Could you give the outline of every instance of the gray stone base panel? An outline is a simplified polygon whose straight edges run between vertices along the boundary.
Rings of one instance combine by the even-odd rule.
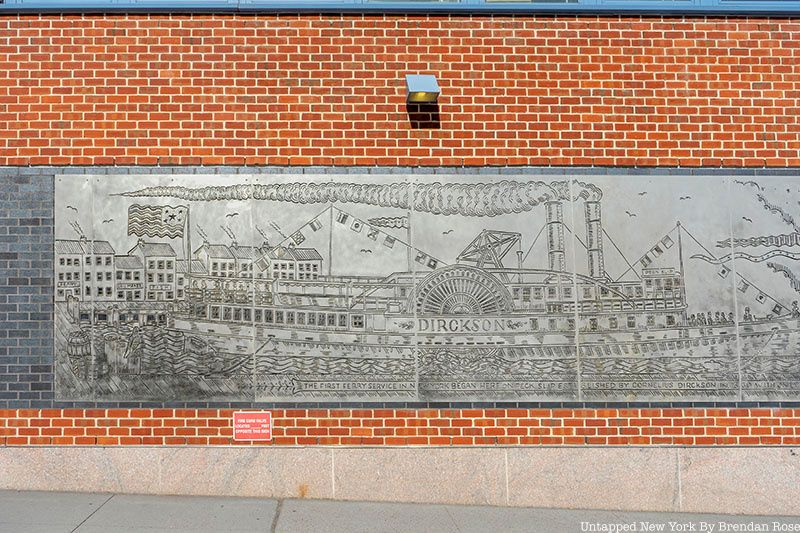
[[[0,489],[275,498],[296,498],[553,508],[770,515],[800,515],[800,452],[789,448],[567,448],[266,448],[222,447],[182,448],[21,447],[0,449]]]

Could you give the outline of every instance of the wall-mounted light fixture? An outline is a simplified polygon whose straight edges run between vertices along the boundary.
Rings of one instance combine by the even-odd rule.
[[[440,88],[434,75],[406,75],[407,101],[409,103],[423,104],[436,102],[440,93]]]

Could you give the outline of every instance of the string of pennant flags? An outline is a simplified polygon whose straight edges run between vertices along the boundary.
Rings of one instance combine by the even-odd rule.
[[[788,307],[756,286],[753,282],[747,279],[737,272],[736,277],[738,278],[737,289],[741,294],[747,294],[751,289],[756,292],[755,301],[762,305],[766,305],[770,302],[774,304],[771,310],[773,314],[780,315],[783,311],[788,310]],[[674,245],[674,240],[669,235],[679,227],[677,225],[671,230],[638,260],[642,268],[647,268],[660,256]],[[731,272],[731,269],[725,265],[721,265],[718,275],[725,280]],[[682,228],[695,243],[709,253],[708,249],[704,246],[684,227]]]
[[[398,244],[413,250],[415,262],[428,268],[435,269],[447,263],[423,251],[413,247],[408,243],[380,229],[381,227],[402,228],[408,228],[408,217],[398,217],[371,219],[365,221],[334,206],[330,207],[298,228],[278,245],[286,247],[299,246],[306,241],[307,231],[317,232],[325,226],[320,220],[331,208],[333,212],[333,220],[342,226],[348,228],[353,232],[362,234],[367,238],[387,248],[392,249]]]
[[[736,287],[740,293],[745,294],[752,288],[756,292],[755,301],[762,305],[766,305],[769,301],[774,304],[771,310],[773,314],[780,315],[784,310],[788,310],[789,308],[767,293],[759,288],[750,280],[746,278],[737,271],[736,276],[738,280]],[[717,273],[722,279],[726,279],[732,271],[728,266],[723,263]],[[717,258],[703,245],[684,227],[684,230],[692,239],[697,244],[707,253]]]

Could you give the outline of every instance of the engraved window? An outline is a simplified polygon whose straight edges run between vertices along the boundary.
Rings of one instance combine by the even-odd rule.
[[[147,298],[148,300],[152,300],[155,299],[155,292],[151,291],[148,291],[147,294]]]
[[[643,290],[644,289],[640,286],[636,286],[638,287],[635,287],[635,293],[636,297],[642,297],[644,293]]]
[[[327,325],[330,326],[335,326],[336,324],[336,315],[334,314],[328,314],[327,317]]]
[[[550,299],[555,299],[557,296],[557,291],[556,287],[548,287],[547,290],[547,297]]]
[[[316,325],[316,317],[315,313],[311,312],[313,313],[308,313],[308,325]]]
[[[548,319],[548,329],[551,330],[556,330],[557,328],[557,321],[558,320],[550,318],[552,319]]]
[[[97,256],[95,259],[95,263],[97,266],[101,266],[102,264],[102,257]]]
[[[522,292],[522,298],[523,302],[530,302],[531,298],[531,292],[530,288],[524,288]]]
[[[118,291],[117,294],[117,299],[122,300],[124,299],[124,291]],[[119,318],[122,320],[122,317]]]
[[[148,262],[148,268],[151,269],[155,269],[155,261],[151,260],[149,261]]]
[[[648,327],[654,327],[655,325],[655,316],[653,315],[647,315],[647,317],[646,322]]]
[[[232,316],[232,312],[231,308],[227,307],[223,307],[223,320],[231,320]]]
[[[102,281],[103,279],[103,273],[101,272],[97,272],[96,274],[96,278],[98,282]]]
[[[259,323],[262,322],[263,318],[263,311],[260,309],[256,309],[254,312],[254,321]]]
[[[140,299],[141,297],[141,291],[137,291],[139,290],[135,291],[134,292],[134,298],[136,299]]]
[[[235,310],[234,308],[233,320],[236,321],[241,321],[242,319],[242,311],[240,308],[236,308]]]
[[[268,323],[273,323],[273,311],[271,310],[265,310],[265,322]]]
[[[106,281],[111,281],[112,279],[112,273],[110,272],[106,272],[105,277]]]
[[[59,280],[63,281],[64,279],[64,273],[59,273]],[[68,274],[69,276],[69,273]]]
[[[158,272],[157,277],[159,283],[163,283],[164,281],[164,275],[163,273],[159,273]]]
[[[564,287],[563,290],[563,294],[564,298],[572,298],[571,294],[572,290],[572,288],[570,287]]]
[[[300,325],[305,325],[305,322],[306,314],[301,312],[298,312],[297,315],[297,323]]]
[[[589,327],[590,331],[597,331],[598,329],[598,322],[597,318],[590,318],[589,321]]]
[[[347,325],[347,315],[343,314],[340,314],[339,317],[338,323],[339,327],[346,327]]]
[[[286,312],[286,323],[289,324],[294,324],[295,320],[295,314],[293,311],[290,311]]]
[[[536,331],[539,329],[539,325],[538,318],[531,318],[530,321],[530,326],[531,330]]]
[[[164,268],[164,262],[163,260],[159,260],[157,263],[157,267],[159,270],[163,270]]]
[[[218,271],[218,263],[216,262],[212,262],[212,270],[216,271],[217,269]]]
[[[612,329],[617,329],[618,327],[618,321],[617,317],[610,317],[609,320],[609,328]]]
[[[85,258],[85,264],[88,265],[86,266],[91,265],[91,257],[87,256]]]
[[[362,315],[353,315],[352,318],[352,326],[355,328],[363,328],[364,326],[364,316]]]
[[[172,274],[167,274],[167,275],[166,279],[168,283],[172,283],[174,279],[174,275]]]
[[[666,318],[666,322],[667,326],[675,326],[676,323],[674,315],[667,315]]]
[[[133,279],[137,281],[140,280],[140,273],[137,271],[136,270],[133,274]]]
[[[584,287],[583,290],[583,298],[591,298],[592,296],[592,292],[590,287]]]
[[[252,310],[249,308],[245,308],[244,311],[244,321],[248,322],[252,321]]]
[[[533,296],[535,300],[541,300],[543,296],[543,291],[541,287],[537,287],[533,288]]]
[[[601,287],[600,290],[601,297],[608,297],[610,293],[608,288],[606,287]]]
[[[574,330],[575,328],[575,319],[573,318],[569,318],[567,321],[567,326],[569,330]]]
[[[107,256],[105,259],[105,266],[111,266],[112,262],[112,260],[111,256]]]
[[[60,258],[59,263],[62,266],[66,265],[65,264],[65,260],[64,258]]]
[[[627,328],[631,329],[636,328],[637,324],[636,323],[636,319],[634,315],[628,315],[627,320]]]
[[[514,288],[513,289],[513,299],[518,300],[521,298],[521,292],[520,288],[516,287]]]
[[[97,287],[97,296],[102,296],[103,294],[103,288],[101,287]]]
[[[276,311],[275,314],[275,322],[281,325],[284,321],[284,312],[282,311]]]
[[[171,260],[167,260],[166,263],[166,268],[168,269],[172,269],[173,267],[173,262]]]
[[[85,272],[85,274],[84,278],[86,282],[92,281],[91,280],[91,273],[89,272]]]
[[[211,306],[211,318],[214,319],[219,319],[220,314],[220,310],[219,306]]]

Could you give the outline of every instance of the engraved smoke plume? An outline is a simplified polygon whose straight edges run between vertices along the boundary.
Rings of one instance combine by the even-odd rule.
[[[599,201],[602,197],[602,191],[594,185],[576,181],[562,181],[547,183],[539,181],[505,181],[472,184],[442,183],[411,184],[407,183],[373,184],[339,183],[335,182],[316,183],[246,184],[192,188],[180,186],[163,186],[151,187],[121,194],[130,197],[166,197],[190,201],[245,200],[251,199],[290,202],[299,204],[338,203],[355,203],[419,211],[444,215],[487,216],[526,212],[548,201],[573,201],[579,198],[588,201]]]

